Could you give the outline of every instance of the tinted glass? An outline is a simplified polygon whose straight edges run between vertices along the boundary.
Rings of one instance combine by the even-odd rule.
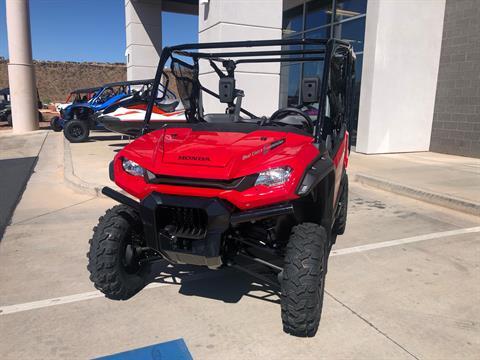
[[[321,78],[323,74],[324,63],[322,62],[318,62],[314,61],[316,62],[305,62],[303,68],[303,76],[306,77],[319,77]]]
[[[367,0],[336,0],[336,16],[335,21],[339,21],[343,20],[366,13]]]
[[[305,38],[329,38],[330,34],[330,26],[328,26],[312,31],[306,32],[304,35]]]
[[[293,106],[299,104],[299,89],[301,64],[295,64],[284,67],[284,70],[288,71],[288,81],[287,102],[287,106]]]
[[[362,70],[363,56],[362,54],[358,54],[356,58],[355,67],[355,78],[354,95],[353,110],[353,114],[351,128],[351,144],[356,145],[357,134],[358,118],[359,107],[360,95],[360,90]]]
[[[172,74],[175,80],[175,86],[177,90],[180,99],[183,105],[184,109],[189,110],[195,106],[195,100],[194,87],[198,88],[198,79],[190,64],[189,64],[175,60],[171,62],[171,68]],[[165,83],[166,79],[162,79],[162,83],[166,84]],[[161,89],[158,90],[161,95],[163,93]]]
[[[296,50],[300,50],[302,49],[302,45],[284,45],[283,47],[282,45],[282,50],[287,50],[291,51]],[[286,39],[302,39],[302,34],[298,34],[298,35],[283,37]],[[284,57],[300,57],[303,55],[298,55],[292,54],[294,55],[284,55]]]
[[[334,32],[333,37],[340,39],[347,40],[351,41],[355,52],[363,51],[364,40],[365,26],[365,17],[358,19],[341,23],[334,26]]]
[[[326,27],[305,33],[303,38],[322,39],[328,39],[330,36],[330,26],[326,26]],[[321,46],[311,45],[307,45],[306,44],[305,49],[313,50],[318,49],[322,49],[325,47]],[[306,57],[317,57],[322,55],[312,54],[307,54]]]
[[[295,5],[299,1],[284,1],[283,12],[283,23],[282,27],[283,31],[283,34],[287,36],[296,32],[303,31],[303,5]]]
[[[305,30],[314,28],[322,26],[327,24],[332,21],[332,0],[312,0],[306,3],[306,11]]]
[[[321,85],[323,76],[324,62],[305,62],[303,65],[303,79],[308,78],[319,78],[319,89],[321,89]],[[316,102],[307,104],[307,109],[304,109],[305,112],[312,117],[312,120],[316,119],[318,114],[319,104],[317,100]]]

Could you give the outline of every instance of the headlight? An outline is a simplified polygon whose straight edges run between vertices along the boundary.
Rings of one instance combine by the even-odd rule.
[[[130,174],[134,176],[144,176],[144,168],[143,168],[135,162],[124,158],[123,160],[122,158],[122,166],[125,171]]]
[[[267,170],[260,173],[254,185],[276,186],[281,185],[285,183],[289,180],[292,170],[289,166],[285,167],[280,167]]]

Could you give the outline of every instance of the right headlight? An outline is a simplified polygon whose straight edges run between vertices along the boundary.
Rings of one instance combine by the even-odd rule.
[[[135,176],[139,176],[143,177],[145,172],[144,168],[140,166],[140,165],[133,161],[123,158],[122,161],[122,166],[125,171],[131,175]]]
[[[254,186],[260,185],[270,186],[276,186],[281,185],[287,182],[291,176],[292,170],[290,167],[287,166],[283,167],[279,167],[270,169],[260,172]]]

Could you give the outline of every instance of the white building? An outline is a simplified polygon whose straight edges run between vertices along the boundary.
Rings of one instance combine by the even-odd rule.
[[[350,39],[357,54],[357,117],[354,121],[352,138],[357,151],[370,154],[379,153],[423,151],[429,150],[480,157],[480,64],[478,34],[478,19],[480,12],[477,0],[199,0],[125,0],[127,76],[130,80],[153,77],[159,58],[162,41],[161,11],[197,14],[199,19],[198,40],[202,42],[313,37]],[[310,64],[289,63],[284,65],[266,64],[237,71],[238,86],[246,91],[245,107],[266,115],[278,108],[298,102],[300,82],[303,76],[313,76],[321,71]],[[12,104],[14,115],[22,120],[17,125],[19,131],[33,130],[35,113],[32,100],[34,93],[30,46],[28,10],[28,0],[7,0],[7,25],[9,32],[10,53],[10,85],[15,95]],[[202,81],[208,85],[215,78],[206,70],[201,75]],[[26,83],[32,91],[22,91]],[[183,31],[180,27],[167,31]]]
[[[429,151],[441,48],[445,6],[445,0],[402,1],[380,0],[201,0],[199,6],[196,1],[138,0],[126,0],[126,20],[128,77],[132,79],[152,76],[157,63],[161,40],[161,25],[158,14],[162,11],[174,11],[199,14],[199,42],[312,37],[334,37],[352,40],[357,54],[357,91],[359,103],[355,150],[366,153]],[[315,75],[318,70],[309,64],[289,63],[288,65],[262,64],[261,71],[255,70],[237,71],[237,81],[246,94],[244,107],[267,114],[280,106],[295,104],[298,100],[298,94],[301,77]],[[216,76],[207,72],[200,76],[206,85],[216,80]],[[268,96],[261,92],[265,88],[270,89]]]

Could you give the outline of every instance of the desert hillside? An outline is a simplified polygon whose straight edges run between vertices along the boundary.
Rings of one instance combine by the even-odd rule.
[[[38,88],[41,100],[46,103],[49,102],[61,102],[65,100],[70,90],[77,88],[91,87],[111,82],[126,80],[126,68],[125,64],[119,63],[114,63],[68,62],[46,61],[34,61]],[[8,80],[7,59],[0,58],[0,88],[8,87]]]

